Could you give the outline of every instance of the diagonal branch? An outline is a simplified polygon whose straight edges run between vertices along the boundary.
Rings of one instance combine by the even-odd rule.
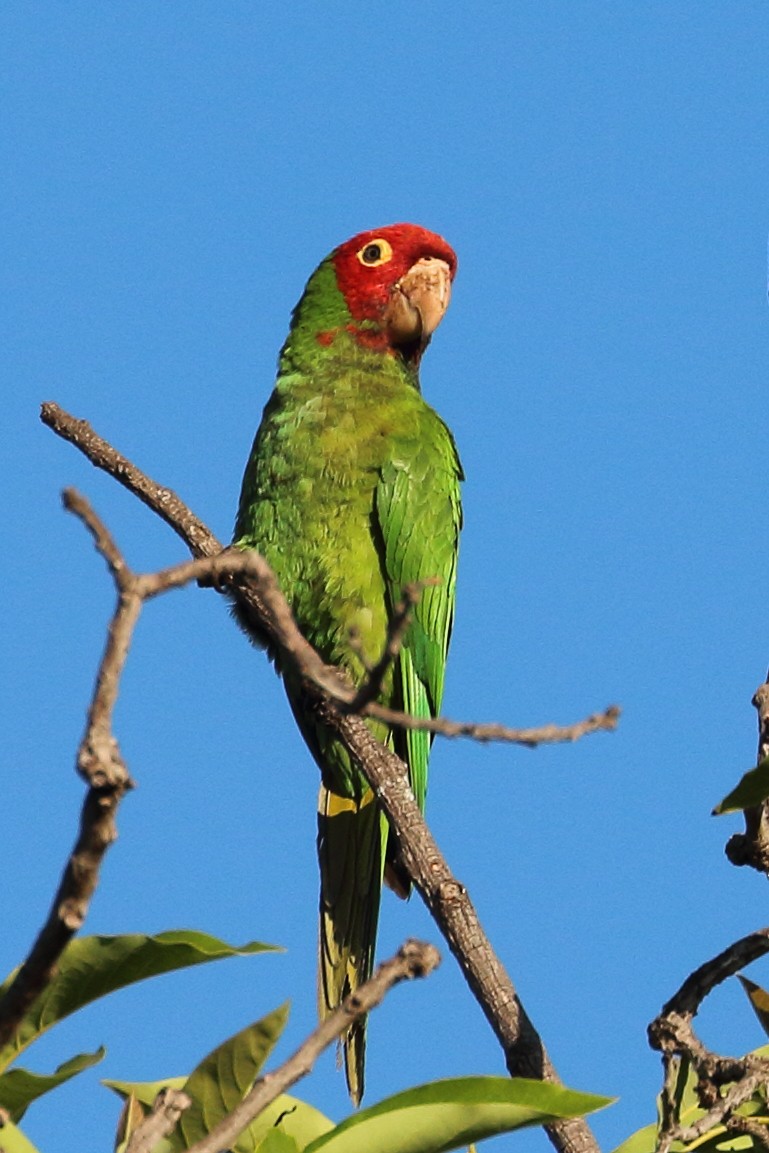
[[[180,536],[195,557],[223,557],[215,581],[217,589],[229,585],[243,605],[282,654],[283,661],[291,664],[301,679],[313,682],[347,711],[407,729],[422,730],[452,738],[467,737],[481,742],[494,741],[533,747],[543,743],[571,742],[595,732],[616,730],[621,710],[613,705],[574,724],[516,728],[499,724],[456,721],[446,718],[419,718],[383,706],[371,698],[399,648],[408,624],[409,601],[417,596],[418,585],[407,592],[393,619],[384,652],[363,688],[357,690],[335,667],[326,665],[300,632],[268,563],[251,549],[246,555],[253,557],[247,589],[240,588],[236,576],[245,573],[238,550],[227,550],[172,490],[153,481],[94,432],[88,422],[74,418],[50,401],[41,406],[42,422],[81,451],[97,467],[111,475],[165,521]],[[202,569],[199,575],[204,580],[209,570]]]
[[[356,691],[324,663],[299,633],[273,575],[262,558],[253,553],[252,562],[258,579],[236,587],[239,604],[258,621],[259,627],[281,651],[282,663],[291,662],[302,681],[306,700],[345,747],[377,793],[378,799],[397,837],[404,862],[463,971],[470,986],[502,1046],[510,1075],[534,1077],[552,1082],[559,1080],[540,1038],[524,1010],[511,981],[484,932],[464,886],[454,878],[427,827],[409,787],[406,765],[376,741],[362,719],[340,706],[340,698],[348,704]],[[196,556],[215,556],[221,549],[216,539],[174,493],[150,480],[97,435],[85,422],[75,420],[53,404],[43,405],[42,420],[82,451],[94,464],[108,472],[166,520]],[[572,1118],[546,1127],[552,1142],[561,1153],[597,1153],[597,1144],[585,1120]]]

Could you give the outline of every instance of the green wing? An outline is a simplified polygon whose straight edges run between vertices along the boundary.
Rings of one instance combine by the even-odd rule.
[[[405,584],[436,578],[438,583],[423,590],[396,666],[396,706],[417,717],[437,716],[442,702],[445,666],[454,613],[457,554],[461,517],[459,485],[462,473],[454,442],[447,428],[431,409],[426,410],[430,417],[415,430],[418,438],[402,446],[402,452],[381,469],[375,500],[375,511],[381,535],[391,609],[400,601]],[[420,808],[424,809],[427,787],[427,766],[432,736],[425,732],[409,731],[395,736],[396,748],[409,764],[411,785]]]

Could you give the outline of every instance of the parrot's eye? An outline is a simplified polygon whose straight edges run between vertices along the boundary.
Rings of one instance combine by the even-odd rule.
[[[391,245],[382,237],[368,243],[356,253],[357,257],[361,264],[370,267],[375,267],[383,264],[391,260],[393,253]]]

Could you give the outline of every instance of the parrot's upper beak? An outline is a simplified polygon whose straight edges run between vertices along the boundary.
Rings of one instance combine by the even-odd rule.
[[[385,324],[394,345],[406,345],[418,342],[424,347],[440,322],[449,304],[451,287],[451,269],[446,261],[433,257],[424,257],[417,261],[394,286],[385,313]]]

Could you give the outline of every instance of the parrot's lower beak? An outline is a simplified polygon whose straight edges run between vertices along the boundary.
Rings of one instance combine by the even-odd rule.
[[[385,313],[385,323],[393,345],[402,345],[418,343],[425,346],[440,322],[449,304],[451,287],[451,272],[448,264],[443,260],[432,257],[425,257],[416,262],[394,286]]]

